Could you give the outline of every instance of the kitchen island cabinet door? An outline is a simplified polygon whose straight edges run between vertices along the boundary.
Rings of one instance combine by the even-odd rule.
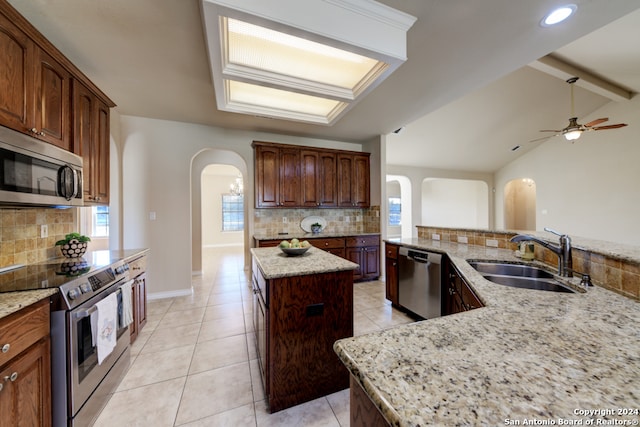
[[[390,301],[394,307],[399,307],[399,296],[398,292],[399,280],[398,259],[397,261],[399,247],[396,245],[385,243],[385,251],[386,255],[385,260],[385,287],[386,299]]]

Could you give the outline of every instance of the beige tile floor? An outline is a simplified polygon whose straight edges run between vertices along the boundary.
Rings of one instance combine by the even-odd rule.
[[[142,427],[183,426],[255,426],[349,426],[349,393],[348,389],[272,414],[268,413],[259,374],[253,335],[251,294],[241,248],[204,249],[203,275],[192,280],[193,296],[148,301],[148,321],[131,350],[132,357],[129,370],[96,422],[95,426],[138,426]],[[359,335],[413,321],[409,317],[392,308],[384,296],[384,283],[377,281],[354,284],[354,334]]]

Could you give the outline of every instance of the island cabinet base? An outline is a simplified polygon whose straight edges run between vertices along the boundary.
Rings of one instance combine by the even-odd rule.
[[[390,425],[386,420],[378,409],[373,403],[357,381],[351,375],[350,380],[350,427],[387,427]]]
[[[257,293],[265,296],[264,325],[257,321],[256,338],[264,385],[270,412],[276,412],[344,389],[349,387],[349,373],[332,349],[336,340],[353,336],[353,271],[346,271],[268,279],[261,277],[258,269],[257,276],[254,270],[254,287],[259,286]]]

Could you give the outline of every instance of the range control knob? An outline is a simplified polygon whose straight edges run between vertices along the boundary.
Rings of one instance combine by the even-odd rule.
[[[81,293],[85,293],[93,291],[91,285],[87,282],[85,282],[80,285],[80,289]]]
[[[79,288],[73,288],[68,291],[67,295],[70,300],[74,300],[75,299],[80,295],[80,291]]]

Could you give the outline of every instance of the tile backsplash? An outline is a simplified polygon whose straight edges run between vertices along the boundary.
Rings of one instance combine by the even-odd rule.
[[[293,234],[302,232],[300,224],[305,217],[312,216],[318,216],[324,218],[328,224],[324,230],[328,233],[344,234],[375,233],[380,233],[380,206],[373,206],[367,209],[255,209],[254,214],[254,234],[259,235],[274,235],[280,233],[288,233]]]
[[[64,238],[66,234],[76,230],[76,223],[77,209],[28,208],[30,209],[0,209],[0,267],[16,264],[31,264],[60,256],[59,250],[55,245],[56,241]],[[41,225],[47,225],[48,237],[41,238]]]
[[[593,282],[598,285],[630,298],[640,301],[640,265],[632,261],[573,247],[572,253],[573,268],[577,271],[590,275]],[[458,243],[460,237],[466,237],[469,244],[488,246],[487,240],[492,240],[498,243],[496,247],[515,250],[518,245],[508,240],[517,233],[506,231],[489,231],[435,227],[417,226],[418,238],[432,239],[434,234],[438,235],[441,241]],[[535,244],[535,259],[557,269],[558,257],[553,252]]]

